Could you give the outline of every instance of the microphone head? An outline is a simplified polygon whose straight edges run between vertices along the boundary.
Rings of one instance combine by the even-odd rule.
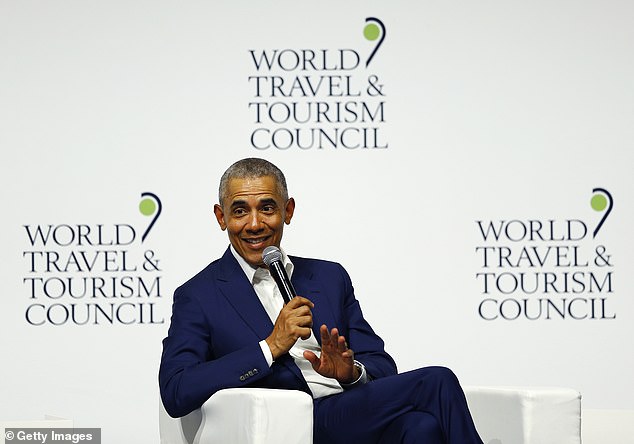
[[[268,268],[273,262],[282,262],[282,256],[281,252],[279,248],[275,246],[267,246],[263,251],[262,255],[263,261]]]

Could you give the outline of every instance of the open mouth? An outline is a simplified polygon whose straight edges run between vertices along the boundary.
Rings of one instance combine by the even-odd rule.
[[[249,238],[242,238],[242,241],[254,247],[258,247],[267,241],[270,237],[271,236],[261,236],[263,237]]]

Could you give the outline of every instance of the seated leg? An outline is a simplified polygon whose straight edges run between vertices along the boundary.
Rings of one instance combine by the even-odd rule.
[[[439,424],[433,416],[424,412],[411,411],[400,416],[391,422],[384,431],[378,443],[379,444],[445,444]]]
[[[336,395],[314,400],[314,443],[319,444],[378,443],[386,429],[397,419],[410,412],[421,412],[433,416],[440,430],[446,444],[482,444],[470,415],[464,394],[455,375],[448,369],[441,367],[429,367],[378,379]],[[439,434],[433,428],[430,432],[432,439]],[[398,429],[398,422],[393,426]]]

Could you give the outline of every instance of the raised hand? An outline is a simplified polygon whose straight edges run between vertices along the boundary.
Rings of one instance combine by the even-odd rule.
[[[360,377],[358,369],[354,365],[354,352],[348,347],[344,336],[340,336],[337,329],[333,328],[329,333],[326,325],[320,326],[321,342],[321,354],[318,358],[316,354],[310,351],[304,351],[304,356],[311,364],[314,370],[323,376],[333,378],[339,382],[345,384],[353,382]]]

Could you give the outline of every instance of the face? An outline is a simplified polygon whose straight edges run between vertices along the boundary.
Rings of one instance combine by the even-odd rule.
[[[282,237],[284,224],[289,224],[293,215],[295,204],[292,198],[285,201],[278,191],[276,180],[271,175],[257,178],[231,179],[228,184],[225,201],[214,206],[214,212],[221,229],[228,231],[229,240],[235,249],[246,262],[255,267],[262,265],[262,253],[265,248],[272,245],[279,247]]]

